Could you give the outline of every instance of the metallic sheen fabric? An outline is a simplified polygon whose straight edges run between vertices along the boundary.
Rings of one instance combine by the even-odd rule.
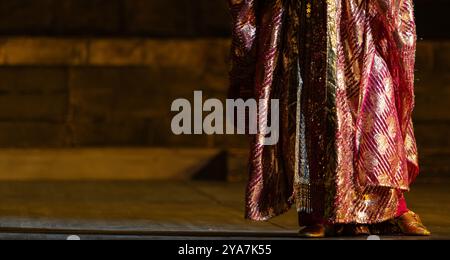
[[[416,146],[411,117],[414,104],[414,64],[416,39],[412,0],[229,0],[233,21],[233,36],[231,82],[231,97],[266,99],[261,115],[269,115],[270,99],[280,99],[280,144],[273,146],[263,146],[262,136],[254,135],[251,149],[250,168],[250,178],[247,193],[247,218],[255,220],[266,220],[285,212],[294,204],[300,212],[311,214],[314,218],[337,224],[358,223],[365,224],[378,223],[394,218],[397,210],[399,194],[407,190],[419,171]]]

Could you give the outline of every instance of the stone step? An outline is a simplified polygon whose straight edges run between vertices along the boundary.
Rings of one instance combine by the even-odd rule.
[[[70,181],[86,180],[97,181],[106,180],[110,181],[165,180],[181,181],[197,179],[202,180],[227,180],[227,155],[220,150],[212,149],[172,149],[154,148],[150,149],[126,148],[119,149],[109,148],[86,148],[84,149],[0,149],[0,181],[30,181],[37,180]]]
[[[227,62],[229,54],[230,42],[228,38],[167,39],[135,38],[78,38],[26,37],[2,36],[0,40],[0,65],[5,66],[44,65],[89,66],[129,66],[150,65],[162,67],[173,66],[195,67],[209,65],[213,62]],[[450,68],[450,41],[419,41],[417,48],[417,66],[418,78],[427,80],[431,73],[436,71],[441,72],[448,76],[448,72]]]
[[[233,182],[245,181],[248,176],[248,149],[231,149],[226,152],[216,149],[148,148],[78,148],[76,149],[0,149],[0,181],[34,181],[38,180],[61,181],[121,181],[154,180],[158,181],[165,180],[177,181],[196,180],[227,180]],[[426,148],[420,150],[421,171],[428,177],[450,176],[450,152],[449,148],[433,149]]]
[[[161,67],[181,66],[186,67],[199,67],[203,68],[211,62],[225,62],[229,52],[230,42],[227,38],[170,39],[128,38],[66,38],[32,37],[11,37],[2,36],[0,40],[0,66],[22,66],[27,65],[54,66],[58,65],[71,66],[128,66],[151,65]]]

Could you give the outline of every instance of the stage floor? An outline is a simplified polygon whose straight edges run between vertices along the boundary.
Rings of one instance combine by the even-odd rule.
[[[245,183],[197,182],[129,182],[125,181],[115,182],[73,182],[13,182],[0,182],[0,239],[64,239],[69,235],[77,235],[84,239],[218,239],[238,238],[249,239],[255,238],[284,239],[295,238],[298,229],[296,215],[294,211],[266,223],[253,223],[243,219],[243,197],[245,189]],[[434,233],[432,239],[450,239],[450,178],[423,178],[415,185],[413,190],[408,196],[411,208],[421,215],[425,222]],[[384,239],[411,239],[407,237],[384,237]]]

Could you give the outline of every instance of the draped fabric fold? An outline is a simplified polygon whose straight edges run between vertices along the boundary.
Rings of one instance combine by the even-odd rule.
[[[232,97],[261,99],[266,101],[260,114],[269,115],[270,99],[280,99],[280,142],[273,146],[264,146],[262,136],[253,136],[250,160],[250,178],[247,193],[247,218],[255,220],[266,220],[286,212],[294,203],[300,212],[308,213],[332,223],[378,223],[395,217],[399,199],[419,173],[416,144],[411,117],[414,105],[414,67],[416,36],[412,0],[333,0],[323,1],[301,0],[229,0],[233,21],[233,36],[231,82],[230,93]]]

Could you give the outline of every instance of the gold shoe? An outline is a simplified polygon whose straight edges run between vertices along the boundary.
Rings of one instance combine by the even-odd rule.
[[[324,238],[326,235],[326,227],[323,225],[320,224],[316,225],[308,226],[299,231],[299,236],[303,238]]]
[[[428,230],[422,222],[419,216],[415,213],[411,211],[408,211],[408,212],[404,214],[396,220],[399,227],[404,235],[415,236],[431,236],[431,232]]]

